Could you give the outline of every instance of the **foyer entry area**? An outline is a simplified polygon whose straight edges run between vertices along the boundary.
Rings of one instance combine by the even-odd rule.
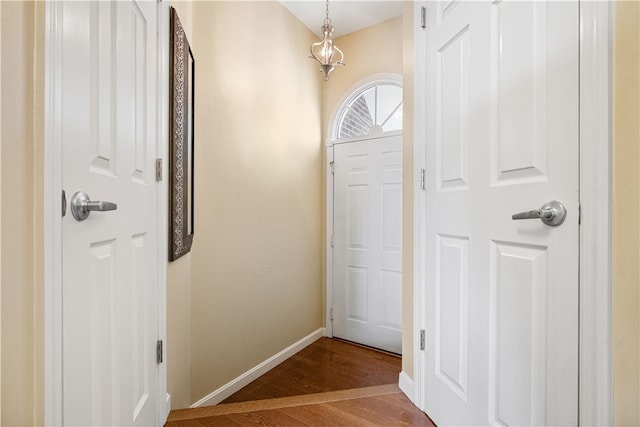
[[[434,426],[428,417],[411,403],[397,386],[401,365],[401,357],[335,339],[321,338],[216,406],[171,411],[166,427],[211,426],[283,425],[290,426],[337,426],[341,425],[376,426]]]

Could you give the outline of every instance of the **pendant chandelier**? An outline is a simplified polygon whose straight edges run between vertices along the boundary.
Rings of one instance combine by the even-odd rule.
[[[336,65],[344,65],[343,60],[344,56],[342,52],[338,47],[334,45],[332,38],[334,28],[329,17],[329,0],[326,0],[326,6],[324,23],[321,28],[323,34],[323,38],[321,41],[312,44],[310,50],[311,54],[310,58],[314,59],[320,63],[320,71],[324,73],[324,79],[325,81],[329,79],[329,75]]]

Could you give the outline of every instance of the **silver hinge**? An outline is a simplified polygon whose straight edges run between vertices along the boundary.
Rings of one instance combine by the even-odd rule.
[[[426,333],[424,329],[423,329],[421,330],[420,331],[420,350],[425,350],[425,337]]]
[[[157,342],[156,353],[156,358],[157,364],[161,364],[163,361],[163,342],[162,340],[158,340]]]
[[[426,27],[426,8],[427,7],[423,6],[421,8],[421,28],[425,29]]]
[[[331,235],[330,242],[331,247],[334,248],[335,246],[335,242],[334,235]]]
[[[162,181],[163,177],[162,170],[162,160],[163,159],[159,158],[157,159],[156,160],[156,181],[158,182]]]
[[[330,320],[333,321],[334,319],[334,313],[333,308],[334,307],[330,308]]]
[[[335,163],[336,162],[332,161],[328,164],[330,165],[330,170],[332,174],[335,174]]]
[[[579,203],[578,206],[578,224],[581,225],[581,203]]]
[[[425,177],[425,173],[426,175],[425,169],[421,169],[420,172],[420,188],[423,190],[427,189],[426,188]]]
[[[62,190],[62,207],[61,209],[62,215],[63,218],[66,214],[67,205],[66,194],[65,190]]]

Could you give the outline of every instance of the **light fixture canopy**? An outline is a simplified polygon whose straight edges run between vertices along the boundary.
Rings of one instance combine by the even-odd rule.
[[[326,0],[325,20],[321,28],[323,35],[323,39],[317,43],[313,43],[310,48],[311,55],[310,58],[314,59],[320,63],[320,71],[324,73],[324,79],[325,81],[329,79],[329,75],[334,69],[336,65],[345,65],[343,61],[344,57],[343,52],[334,44],[332,39],[334,28],[329,17],[329,0]]]

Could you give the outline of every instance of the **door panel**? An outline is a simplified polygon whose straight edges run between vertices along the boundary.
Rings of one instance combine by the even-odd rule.
[[[578,2],[538,2],[498,1],[494,2],[429,2],[425,57],[427,114],[418,120],[426,124],[425,298],[426,332],[424,408],[438,425],[577,425],[578,352]],[[539,208],[550,200],[560,200],[569,210],[564,224],[552,228],[539,220],[513,221],[510,215]]]
[[[437,268],[435,319],[436,330],[435,367],[437,377],[462,399],[466,400],[468,391],[468,374],[467,367],[469,363],[468,350],[468,323],[469,319],[468,306],[468,293],[469,289],[468,276],[468,239],[455,236],[438,236],[438,249],[436,255],[438,259],[436,263]]]
[[[469,102],[468,98],[469,64],[469,26],[465,26],[443,45],[437,52],[437,77],[438,81],[437,104],[438,123],[437,134],[437,172],[439,189],[456,190],[466,189],[468,185],[468,146],[469,142],[468,127]]]
[[[340,144],[334,146],[335,177],[334,182],[334,277],[333,332],[334,336],[401,354],[402,240],[401,218],[402,208],[402,163],[401,136],[385,138]]]
[[[491,362],[489,380],[490,418],[494,423],[506,425],[539,425],[545,423],[545,393],[546,319],[548,314],[546,305],[548,268],[547,258],[548,248],[500,242],[492,242],[491,254],[490,311],[489,349]]]
[[[548,68],[551,63],[547,49],[548,5],[544,2],[523,2],[517,5],[507,2],[499,2],[492,6],[492,41],[491,45],[493,93],[498,98],[493,109],[493,115],[497,129],[492,142],[494,185],[509,185],[544,181],[547,179],[548,99],[547,93],[549,89]]]
[[[158,266],[156,257],[158,244],[158,188],[152,173],[156,156],[156,2],[123,1],[119,2],[65,2],[62,6],[62,51],[61,66],[63,185],[69,200],[77,190],[86,192],[92,200],[105,200],[117,203],[117,211],[93,212],[83,221],[77,221],[69,211],[62,221],[63,265],[63,417],[64,425],[157,425],[159,412],[158,369],[155,358],[155,345],[158,338]]]

